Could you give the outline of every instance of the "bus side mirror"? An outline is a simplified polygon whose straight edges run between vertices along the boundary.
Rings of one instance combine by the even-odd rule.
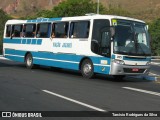
[[[115,35],[115,27],[110,27],[111,37],[113,38]]]
[[[152,37],[150,33],[148,33],[149,39],[151,43],[152,41]]]
[[[149,29],[149,25],[146,25],[146,29],[148,30]]]

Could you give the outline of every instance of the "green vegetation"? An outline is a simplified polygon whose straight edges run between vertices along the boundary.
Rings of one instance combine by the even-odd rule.
[[[39,17],[48,17],[46,18],[55,17],[60,17],[77,16],[82,16],[86,14],[87,13],[96,13],[97,11],[97,4],[91,0],[66,0],[60,3],[51,10],[43,10],[36,12],[37,13],[33,16],[27,16],[20,19],[33,19]],[[153,55],[160,55],[160,18],[149,23],[149,30],[152,37],[151,45],[152,47],[152,51]],[[135,19],[135,15],[125,10],[120,6],[116,6],[109,5],[108,8],[105,8],[101,3],[100,6],[99,13],[102,14],[108,14],[125,16],[130,17],[134,17]],[[0,24],[0,51],[2,51],[2,39],[5,22],[9,19],[9,16],[5,14],[1,9],[0,11],[0,17],[1,15]]]
[[[0,55],[2,52],[2,43],[3,37],[4,27],[7,20],[11,18],[4,12],[4,11],[0,9],[0,17],[1,15],[0,22]]]
[[[123,16],[130,17],[134,16],[132,14],[125,10],[120,6],[115,6],[109,5],[109,6],[106,12],[105,13],[105,14],[116,15]]]
[[[151,43],[152,53],[153,55],[157,55],[160,56],[160,18],[155,20],[149,24],[149,31],[151,35]]]
[[[77,16],[82,16],[86,14],[87,13],[96,13],[97,8],[97,4],[95,3],[91,0],[68,0],[64,1],[60,3],[59,4],[59,5],[54,7],[51,11],[49,10],[43,10],[37,13],[37,16],[40,17],[62,17]],[[100,4],[100,14],[104,14],[106,12],[106,8]]]
[[[97,4],[95,3],[91,0],[69,0],[65,1],[61,3],[57,6],[53,8],[53,13],[55,13],[55,16],[58,16],[56,17],[61,16],[59,17],[66,16],[82,16],[86,14],[87,13],[96,13]],[[105,7],[103,7],[100,3],[100,14],[104,14],[105,12]]]
[[[91,0],[67,0],[62,2],[57,6],[56,6],[51,10],[45,10],[39,11],[36,15],[36,17],[61,17],[78,16],[82,16],[86,14],[87,13],[96,13],[97,11],[97,3],[96,3]],[[131,14],[127,11],[125,11],[125,10],[121,8],[121,6],[114,7],[111,5],[110,4],[108,8],[105,8],[100,2],[99,9],[99,13],[102,14],[109,14],[116,15],[127,16],[131,16]]]

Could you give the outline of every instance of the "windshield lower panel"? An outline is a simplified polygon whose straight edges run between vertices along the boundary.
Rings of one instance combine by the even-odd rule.
[[[147,28],[145,24],[143,23],[133,21],[121,20],[116,20],[115,30],[114,45],[114,53],[119,54],[129,55],[144,56],[150,56],[151,54],[150,42]]]

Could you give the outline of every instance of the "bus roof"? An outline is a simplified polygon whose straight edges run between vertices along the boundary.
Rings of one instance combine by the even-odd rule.
[[[64,21],[79,20],[83,20],[98,19],[110,19],[108,20],[115,19],[121,19],[135,21],[145,23],[144,21],[128,17],[119,16],[113,15],[103,15],[95,14],[95,15],[79,16],[69,17],[53,18],[39,18],[31,20],[14,20],[16,19],[12,20],[9,20],[5,23],[8,24],[17,24],[28,23],[47,22],[60,21]]]

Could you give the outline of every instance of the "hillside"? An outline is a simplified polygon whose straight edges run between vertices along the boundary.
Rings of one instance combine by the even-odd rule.
[[[47,9],[51,9],[60,2],[63,0],[6,0],[3,2],[1,2],[0,7],[1,8],[8,14],[12,15],[13,16],[19,16],[23,17],[31,15],[40,10]]]
[[[133,17],[134,17],[148,21],[152,20],[160,16],[160,11],[159,13],[160,7],[160,0],[100,0],[100,1],[103,5],[109,9],[110,6],[115,7],[121,8],[131,13]],[[7,13],[13,15],[11,16],[19,17],[19,16],[23,17],[31,15],[34,15],[35,13],[36,12],[43,9],[51,9],[60,2],[64,0],[3,0],[5,1],[1,2],[0,7],[1,8]],[[95,2],[98,0],[94,0]]]
[[[116,7],[120,7],[129,12],[133,15],[133,17],[139,18],[144,20],[149,21],[154,19],[160,17],[160,0],[100,0],[103,4],[104,5],[107,7],[111,6],[109,5]],[[93,0],[96,1],[98,0]]]

